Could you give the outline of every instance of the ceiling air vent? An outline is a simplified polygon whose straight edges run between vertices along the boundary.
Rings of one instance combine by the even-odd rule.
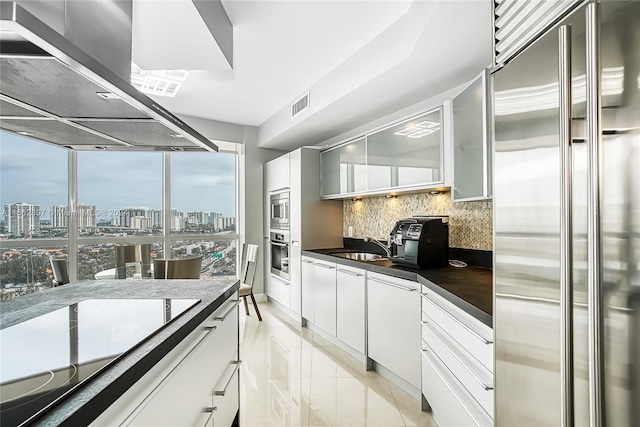
[[[293,118],[297,115],[301,113],[303,111],[309,108],[309,92],[306,93],[306,94],[292,104],[291,109],[291,118]]]

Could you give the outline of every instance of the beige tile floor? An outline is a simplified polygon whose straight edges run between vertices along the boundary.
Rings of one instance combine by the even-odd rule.
[[[244,315],[244,309],[240,311],[240,340],[242,364],[241,368],[240,419],[242,427],[283,426],[384,426],[389,427],[420,426],[436,427],[430,414],[420,410],[420,403],[375,372],[367,372],[362,363],[327,341],[305,328],[299,330],[283,320],[269,303],[259,303],[264,322],[259,322],[251,306],[251,316]]]

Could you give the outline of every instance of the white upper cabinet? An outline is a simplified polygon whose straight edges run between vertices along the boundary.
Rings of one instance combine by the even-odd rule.
[[[323,196],[328,196],[360,192],[366,191],[366,139],[362,137],[355,140],[328,150],[322,153],[322,180]]]
[[[489,113],[488,78],[488,73],[486,69],[466,88],[452,100],[453,129],[453,155],[454,173],[452,191],[453,201],[459,201],[485,199],[491,196],[491,141],[488,122]]]
[[[265,164],[265,177],[266,183],[265,187],[267,192],[273,192],[285,189],[290,187],[290,174],[289,155],[288,153],[270,161]]]
[[[442,142],[442,112],[439,108],[432,111],[384,129],[372,133],[366,136],[367,162],[367,190],[380,190],[429,185],[434,184],[438,185],[443,183],[442,174],[443,153]]]
[[[344,198],[356,195],[375,194],[441,187],[445,185],[443,166],[444,162],[443,109],[439,107],[429,111],[370,132],[344,144],[336,146],[322,152],[322,198]]]

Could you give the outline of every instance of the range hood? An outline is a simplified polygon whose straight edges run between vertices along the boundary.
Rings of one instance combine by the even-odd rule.
[[[78,0],[4,1],[0,1],[0,128],[5,131],[76,150],[187,151],[218,151],[218,147],[213,143],[128,83],[131,65],[131,1]]]

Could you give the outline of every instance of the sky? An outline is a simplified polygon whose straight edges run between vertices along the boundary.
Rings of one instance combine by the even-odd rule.
[[[99,218],[109,218],[113,212],[131,206],[162,208],[162,154],[145,152],[92,152],[78,152],[78,203],[94,204],[100,213]],[[54,205],[66,205],[68,201],[68,151],[64,149],[0,131],[0,202],[2,206],[19,202],[39,204],[42,210],[47,209]],[[172,207],[185,212],[190,211],[219,212],[226,216],[235,216],[235,156],[230,154],[201,153],[171,153],[172,197]],[[45,213],[42,219],[49,219]]]

